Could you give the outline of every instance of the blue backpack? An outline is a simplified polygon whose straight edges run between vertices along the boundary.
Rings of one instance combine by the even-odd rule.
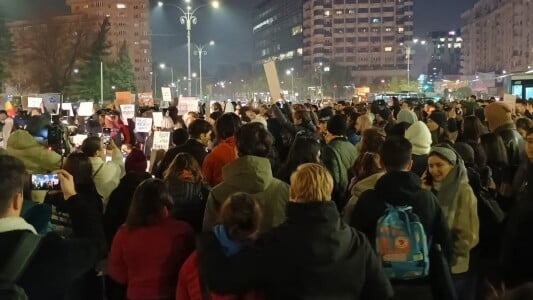
[[[387,207],[384,215],[378,220],[376,232],[376,249],[384,270],[390,279],[399,279],[404,280],[425,277],[429,275],[429,254],[427,237],[424,229],[417,215],[412,212],[412,207],[407,206],[403,207],[398,207],[386,204]]]

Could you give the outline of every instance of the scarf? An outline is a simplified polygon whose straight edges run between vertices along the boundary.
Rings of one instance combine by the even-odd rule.
[[[468,184],[468,175],[463,161],[460,156],[456,153],[457,158],[453,168],[443,181],[439,183],[435,182],[433,185],[433,189],[437,192],[436,194],[440,205],[444,215],[450,228],[453,225],[458,205],[459,187],[464,184]]]
[[[34,227],[25,221],[23,218],[19,217],[7,217],[5,218],[0,218],[0,233],[19,230],[25,230],[30,231],[35,234],[37,234],[37,233]]]
[[[241,250],[242,244],[238,242],[234,241],[233,241],[228,237],[225,229],[223,225],[216,225],[213,229],[214,233],[222,247],[224,253],[227,257],[232,256],[236,254]]]

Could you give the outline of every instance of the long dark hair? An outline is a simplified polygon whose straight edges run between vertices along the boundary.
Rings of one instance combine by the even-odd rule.
[[[162,180],[149,178],[142,182],[135,190],[126,220],[126,227],[131,228],[145,227],[155,224],[163,218],[163,212],[165,209],[170,209],[172,204],[172,199],[168,191],[166,186]]]
[[[318,163],[317,158],[321,147],[318,141],[310,137],[297,136],[290,149],[285,162],[280,171],[280,176],[285,177],[281,180],[289,181],[291,175],[301,164],[308,163]]]
[[[382,167],[377,165],[374,160],[376,155],[377,155],[381,152],[381,148],[385,140],[385,132],[381,129],[375,128],[371,128],[365,130],[362,134],[360,153],[354,164],[353,169],[353,173],[358,181],[359,181],[379,172],[382,171]]]
[[[96,186],[93,179],[93,171],[91,163],[89,157],[86,153],[80,152],[72,152],[67,158],[63,166],[63,169],[70,173],[73,177],[76,191],[79,193],[93,193],[97,194]]]
[[[463,120],[463,136],[462,136],[464,140],[472,141],[476,141],[477,142],[480,137],[485,133],[486,133],[486,130],[478,117],[473,115],[469,115],[471,116],[466,116]]]
[[[164,173],[164,180],[173,179],[178,179],[183,173],[187,171],[191,173],[192,179],[195,183],[203,181],[203,179],[200,166],[196,159],[192,155],[188,153],[183,152],[176,155],[176,156],[168,168]]]

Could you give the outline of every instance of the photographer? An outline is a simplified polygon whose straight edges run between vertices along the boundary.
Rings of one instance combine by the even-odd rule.
[[[6,263],[15,259],[14,254],[26,253],[28,257],[33,253],[19,280],[15,279],[15,283],[24,289],[29,299],[35,300],[46,299],[62,299],[74,280],[92,268],[98,259],[98,247],[91,232],[80,230],[76,235],[82,239],[69,239],[65,240],[55,233],[48,233],[36,241],[35,229],[20,217],[23,195],[23,179],[27,177],[26,169],[20,160],[12,156],[5,155],[0,157],[0,185],[2,189],[0,193],[0,256],[4,258],[0,264],[0,270],[6,269]],[[75,211],[81,212],[72,215],[72,223],[83,222],[87,211],[77,209],[80,199],[74,186],[74,179],[67,171],[57,171],[63,193],[63,200]]]
[[[108,145],[104,145],[101,139],[95,136],[86,138],[81,146],[82,152],[89,156],[92,167],[92,176],[98,192],[102,197],[104,207],[106,206],[110,195],[115,188],[119,185],[120,179],[125,175],[125,170],[123,158],[121,150],[116,145],[112,139],[110,141]],[[105,162],[106,150],[112,150],[112,160],[109,162]]]

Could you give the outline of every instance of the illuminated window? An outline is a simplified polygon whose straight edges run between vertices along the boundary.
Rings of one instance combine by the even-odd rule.
[[[404,28],[403,27],[399,27],[398,30],[399,33],[403,33],[404,32]]]
[[[332,13],[328,10],[327,9],[324,13],[325,16],[330,16],[330,13]]]
[[[392,52],[392,47],[390,46],[386,47],[384,49],[385,52]]]
[[[116,5],[117,9],[122,9],[126,8],[126,4],[121,3],[117,3]]]
[[[299,34],[302,33],[302,25],[298,25],[300,26],[296,26],[292,28],[292,35],[294,36]]]
[[[385,30],[387,32],[391,32],[392,30],[392,28],[390,27],[386,27]]]

